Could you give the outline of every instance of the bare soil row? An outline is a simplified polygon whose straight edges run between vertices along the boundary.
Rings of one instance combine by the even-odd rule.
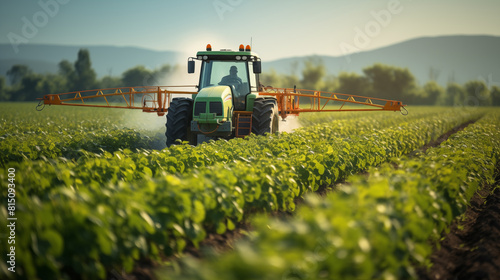
[[[434,279],[455,279],[459,280],[464,279],[499,279],[500,275],[500,183],[498,177],[496,183],[492,186],[487,186],[474,195],[466,212],[462,219],[456,221],[451,225],[449,233],[445,234],[432,255],[431,260],[433,264],[430,270],[423,268],[419,268],[419,276],[421,280]]]

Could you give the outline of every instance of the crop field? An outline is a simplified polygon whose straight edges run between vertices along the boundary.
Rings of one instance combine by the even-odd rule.
[[[148,263],[155,279],[396,279],[419,278],[418,269],[430,268],[433,249],[454,222],[462,217],[474,195],[487,186],[496,189],[500,154],[500,111],[492,108],[414,107],[406,117],[394,112],[313,113],[299,115],[298,120],[302,126],[289,133],[214,141],[193,147],[186,144],[164,148],[165,118],[136,111],[61,107],[54,106],[37,113],[32,103],[1,103],[0,108],[0,181],[2,194],[0,220],[15,218],[15,277],[30,279],[111,279],[129,275]],[[192,259],[186,251],[201,250],[209,237],[226,235],[233,231],[242,232],[242,237],[234,241],[234,245],[221,251],[204,250],[204,257]],[[7,244],[8,228],[3,224],[1,255],[7,256],[13,249]],[[8,261],[0,264],[2,279],[10,275]]]

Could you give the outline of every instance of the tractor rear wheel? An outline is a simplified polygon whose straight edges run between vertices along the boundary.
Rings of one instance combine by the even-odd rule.
[[[279,122],[277,100],[273,98],[259,98],[254,101],[254,105],[252,119],[252,133],[259,135],[264,135],[267,133],[275,133],[279,131]]]
[[[168,109],[166,120],[166,143],[167,147],[176,144],[176,140],[180,139],[182,141],[189,141],[189,144],[196,145],[196,136],[192,133],[190,128],[191,124],[193,108],[193,100],[188,98],[173,98]]]

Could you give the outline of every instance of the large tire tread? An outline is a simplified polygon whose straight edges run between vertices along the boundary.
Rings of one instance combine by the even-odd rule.
[[[252,133],[259,135],[264,135],[267,133],[274,133],[278,132],[278,110],[277,103],[276,99],[272,98],[259,98],[255,100],[252,118]]]
[[[174,98],[171,103],[166,116],[167,121],[165,127],[166,125],[166,144],[168,147],[172,145],[177,143],[176,140],[179,139],[182,141],[189,141],[191,145],[193,141],[193,136],[191,135],[190,128],[192,118],[193,106],[193,100],[188,98]]]

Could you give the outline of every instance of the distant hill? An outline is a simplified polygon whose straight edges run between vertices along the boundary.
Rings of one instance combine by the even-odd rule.
[[[378,49],[352,54],[348,57],[319,56],[324,62],[328,72],[335,75],[342,71],[362,73],[362,69],[375,63],[381,63],[409,69],[421,84],[429,81],[429,74],[432,68],[439,73],[437,80],[440,84],[445,85],[451,79],[459,83],[464,83],[470,80],[481,78],[488,80],[490,74],[493,82],[500,86],[500,57],[498,53],[500,49],[500,37],[488,36],[464,36],[457,36],[425,37],[410,40]],[[289,74],[291,67],[295,62],[298,66],[297,74],[301,73],[303,62],[308,57],[294,57],[263,63],[263,72],[272,68],[278,72]]]
[[[362,69],[378,62],[385,64],[408,68],[421,84],[428,82],[431,69],[439,73],[437,81],[444,86],[450,78],[459,83],[463,83],[481,77],[485,79],[491,76],[492,81],[500,85],[500,56],[498,52],[500,48],[500,37],[488,36],[474,36],[463,35],[457,36],[424,37],[410,40],[378,49],[351,54],[348,58],[343,56],[318,56],[323,60],[329,74],[337,75],[340,71],[356,72],[362,75]],[[120,76],[125,70],[138,65],[143,65],[151,69],[158,67],[164,64],[185,63],[187,56],[179,52],[165,51],[157,51],[132,47],[96,46],[81,46],[37,45],[28,44],[19,46],[19,51],[16,55],[9,44],[0,44],[0,75],[6,75],[6,71],[14,64],[26,64],[36,72],[56,72],[58,63],[64,59],[75,62],[79,48],[85,48],[89,49],[93,66],[99,77],[110,74],[114,76]],[[303,65],[303,61],[308,58],[304,56],[263,62],[263,72],[273,69],[280,73],[290,74],[291,66],[296,63],[299,76]]]

